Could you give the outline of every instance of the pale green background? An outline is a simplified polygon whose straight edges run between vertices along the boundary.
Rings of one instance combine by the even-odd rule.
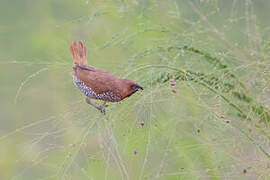
[[[252,121],[239,118],[236,111],[218,96],[207,89],[195,83],[187,81],[179,81],[176,87],[178,93],[174,94],[168,82],[164,84],[153,82],[162,72],[170,71],[166,69],[147,69],[129,74],[129,78],[141,83],[145,89],[119,104],[109,104],[106,116],[101,115],[98,111],[86,104],[83,97],[74,86],[70,74],[72,70],[72,60],[69,50],[72,40],[85,40],[88,50],[88,64],[107,70],[123,78],[140,66],[152,64],[161,64],[208,74],[218,74],[219,70],[207,63],[201,56],[187,52],[174,51],[170,52],[160,50],[159,47],[180,46],[188,45],[217,57],[246,85],[250,96],[269,108],[270,81],[270,52],[270,0],[206,0],[202,2],[183,0],[130,0],[0,0],[0,175],[0,179],[168,179],[269,179],[269,157],[262,153],[260,146],[269,151],[269,123],[259,123],[259,119],[251,113]],[[228,95],[233,102],[238,103],[232,96]],[[231,124],[226,124],[225,120],[230,120]],[[145,123],[144,127],[139,126],[141,122]],[[134,155],[135,149],[139,154]],[[245,168],[247,173],[242,173]],[[249,110],[244,111],[249,114]]]

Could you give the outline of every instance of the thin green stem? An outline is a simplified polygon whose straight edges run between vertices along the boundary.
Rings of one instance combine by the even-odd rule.
[[[186,70],[173,67],[166,65],[145,65],[135,69],[126,75],[127,76],[128,76],[138,71],[139,71],[150,68],[164,68],[176,71],[181,73],[185,76],[187,77],[196,78],[197,79],[199,84],[205,87],[211,91],[219,96],[232,107],[236,110],[241,114],[244,116],[246,116],[244,112],[235,104],[231,102],[228,98],[221,94],[217,91],[211,87],[207,84],[195,77],[194,77],[189,73]],[[240,132],[246,136],[251,142],[256,143],[254,139],[249,136],[249,135],[242,130],[238,128],[237,128]],[[268,154],[265,150],[264,150],[262,146],[258,145],[259,149],[263,154],[269,158],[270,158],[269,152]]]

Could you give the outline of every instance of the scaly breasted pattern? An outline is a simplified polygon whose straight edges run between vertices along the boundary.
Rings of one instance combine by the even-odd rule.
[[[143,89],[139,84],[131,80],[127,79],[122,79],[115,76],[107,72],[97,68],[88,65],[87,61],[86,52],[86,47],[82,41],[77,42],[72,42],[70,49],[74,62],[73,70],[72,74],[74,83],[79,90],[85,95],[88,103],[94,106],[100,110],[106,112],[102,106],[98,106],[90,103],[90,99],[95,99],[102,100],[106,102],[118,102],[130,96],[134,93],[139,89]]]

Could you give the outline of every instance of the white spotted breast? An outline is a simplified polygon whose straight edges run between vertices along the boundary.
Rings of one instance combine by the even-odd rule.
[[[79,79],[78,79],[76,75],[73,75],[73,81],[76,87],[86,96],[90,98],[102,100],[107,101],[113,102],[117,102],[121,100],[121,98],[115,95],[113,92],[109,91],[105,92],[106,93],[99,94],[95,93],[95,91],[84,83],[84,82]]]

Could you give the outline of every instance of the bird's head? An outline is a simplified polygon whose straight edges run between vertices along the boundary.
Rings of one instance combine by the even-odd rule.
[[[124,98],[128,97],[139,90],[139,89],[143,90],[143,88],[140,84],[133,81],[129,79],[122,79],[122,89],[124,94],[123,95]]]

